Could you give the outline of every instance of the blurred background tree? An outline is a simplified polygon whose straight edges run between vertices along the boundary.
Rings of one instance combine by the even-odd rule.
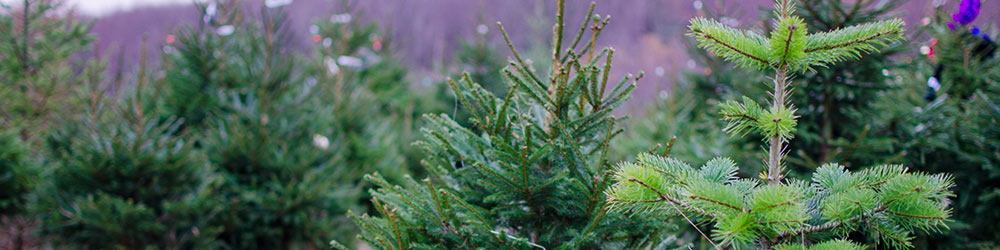
[[[134,249],[154,246],[158,248],[189,249],[215,247],[214,235],[218,233],[218,227],[209,225],[209,221],[219,209],[218,202],[211,197],[215,177],[199,151],[195,150],[192,141],[182,138],[178,133],[181,121],[175,119],[161,120],[154,115],[149,95],[143,95],[143,88],[150,84],[143,64],[131,91],[119,90],[119,96],[105,97],[99,96],[92,100],[77,122],[66,123],[46,137],[46,170],[33,207],[41,222],[39,232],[56,245],[69,248],[121,249]]]
[[[0,233],[5,240],[0,240],[0,246],[15,249],[35,246],[30,233],[35,224],[28,210],[31,200],[31,192],[40,181],[38,167],[43,161],[39,159],[43,154],[40,149],[49,133],[71,119],[86,106],[87,94],[82,91],[97,83],[93,81],[99,66],[78,59],[77,55],[90,49],[92,38],[89,24],[78,20],[71,11],[66,13],[62,1],[23,0],[16,5],[0,4],[0,191]]]
[[[406,85],[400,81],[406,72],[375,54],[375,26],[359,26],[350,22],[320,22],[314,31],[319,46],[311,62],[290,47],[287,14],[280,5],[262,5],[258,16],[242,9],[251,7],[233,1],[204,5],[205,23],[182,34],[173,55],[165,62],[168,76],[162,116],[178,116],[192,119],[187,133],[199,140],[200,148],[209,153],[209,161],[220,174],[223,182],[219,192],[225,206],[212,223],[224,228],[218,238],[228,247],[242,249],[304,249],[324,246],[333,237],[345,238],[353,230],[343,216],[348,210],[363,209],[360,179],[363,173],[378,170],[392,176],[407,172],[395,132],[408,102],[397,97],[405,94]]]
[[[77,54],[88,50],[93,39],[90,33],[90,25],[77,20],[72,14],[62,14],[63,8],[61,1],[39,0],[23,0],[17,9],[1,4],[2,11],[10,14],[0,15],[0,83],[0,98],[5,102],[0,107],[0,127],[18,129],[21,137],[34,145],[50,128],[57,126],[59,121],[80,112],[86,98],[82,92],[86,84],[94,84],[84,77],[79,77],[75,69],[86,66],[84,60],[77,60]]]
[[[872,128],[879,134],[896,138],[898,143],[892,145],[893,152],[900,155],[900,161],[910,162],[915,169],[932,172],[949,172],[955,175],[956,183],[961,183],[955,189],[958,198],[951,204],[956,220],[949,225],[954,233],[924,238],[916,243],[919,249],[992,249],[1000,247],[1000,227],[994,222],[1000,219],[1000,213],[995,208],[1000,205],[1000,136],[1000,84],[1000,68],[996,54],[995,34],[986,34],[990,27],[979,27],[972,23],[979,14],[979,1],[965,0],[954,4],[936,6],[934,16],[928,17],[922,30],[926,36],[921,36],[918,44],[920,55],[908,58],[913,61],[900,71],[893,71],[897,80],[892,83],[900,91],[890,92],[884,100],[872,102],[880,112],[868,118],[878,125]]]

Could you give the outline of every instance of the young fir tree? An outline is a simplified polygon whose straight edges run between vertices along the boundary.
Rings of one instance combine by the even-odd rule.
[[[335,22],[320,21],[313,26],[313,40],[318,44],[316,53],[307,68],[308,81],[319,83],[317,94],[332,108],[336,117],[332,121],[336,131],[337,140],[343,145],[343,165],[358,169],[353,181],[361,180],[361,174],[371,170],[377,170],[396,180],[409,170],[417,168],[416,160],[410,160],[415,153],[404,149],[406,142],[414,142],[413,129],[414,112],[424,109],[411,92],[406,78],[407,70],[392,57],[388,37],[381,34],[375,22],[364,25],[357,21]],[[352,13],[335,14],[332,19],[347,19]],[[352,21],[361,18],[349,17]]]
[[[166,62],[168,75],[162,116],[176,115],[195,121],[185,128],[204,151],[209,152],[209,161],[220,173],[224,183],[218,192],[225,203],[213,223],[224,227],[219,239],[228,247],[241,249],[308,248],[326,244],[330,238],[347,239],[353,232],[345,214],[348,209],[362,209],[362,189],[359,183],[364,173],[379,170],[390,176],[401,176],[406,170],[398,141],[408,103],[403,97],[407,86],[401,82],[406,72],[378,50],[375,26],[363,26],[355,23],[323,22],[316,25],[314,38],[320,45],[311,61],[299,60],[299,55],[289,45],[286,17],[282,7],[271,8],[263,7],[260,16],[244,15],[245,5],[231,2],[224,4],[210,4],[205,7],[206,23],[179,36],[178,43]]]
[[[94,72],[91,64],[79,74],[75,70],[78,62],[75,56],[87,49],[92,39],[89,35],[89,26],[75,19],[59,1],[22,0],[0,3],[0,191],[0,224],[4,240],[0,241],[0,248],[20,249],[31,245],[30,226],[35,223],[30,219],[28,206],[31,192],[38,182],[39,164],[37,156],[44,155],[40,149],[47,134],[74,113],[79,112],[83,102],[79,91],[81,85],[87,84]]]
[[[134,98],[92,99],[85,116],[80,121],[66,124],[47,138],[47,170],[43,176],[45,181],[39,188],[35,209],[41,220],[39,232],[58,245],[69,248],[96,249],[196,249],[216,246],[214,236],[219,229],[208,224],[213,214],[217,212],[217,201],[211,199],[212,174],[203,156],[193,146],[193,142],[176,135],[182,120],[174,119],[163,120],[151,115],[150,103],[143,93],[143,86],[148,85],[144,66],[140,69]]]
[[[38,145],[36,138],[43,138],[49,128],[56,127],[58,121],[64,117],[81,111],[78,107],[84,106],[79,91],[84,82],[74,71],[74,56],[87,49],[92,40],[89,34],[89,26],[77,21],[71,16],[57,14],[64,9],[60,1],[42,0],[25,0],[17,2],[19,9],[0,3],[0,83],[0,100],[4,100],[0,108],[0,127],[10,129],[18,129],[21,137],[33,145]]]
[[[760,179],[736,177],[739,169],[733,161],[726,158],[717,158],[696,169],[677,159],[646,154],[641,154],[635,162],[622,163],[615,170],[615,184],[606,191],[615,209],[654,215],[679,214],[693,225],[696,218],[712,223],[711,235],[701,234],[717,248],[806,249],[862,249],[861,245],[844,239],[850,232],[862,232],[878,242],[893,248],[910,248],[913,231],[938,231],[946,228],[944,222],[951,216],[947,201],[953,195],[949,189],[953,185],[951,177],[944,174],[932,175],[908,172],[902,165],[882,165],[851,173],[836,163],[825,164],[813,174],[812,182],[786,179],[784,159],[797,124],[794,106],[789,105],[791,74],[857,57],[889,42],[901,39],[903,22],[897,19],[868,23],[836,30],[811,34],[802,19],[794,15],[795,5],[791,0],[778,0],[770,37],[732,28],[713,20],[694,18],[689,26],[690,34],[700,42],[700,46],[744,68],[770,71],[774,73],[769,106],[761,107],[754,99],[745,96],[739,101],[729,101],[721,105],[723,119],[728,121],[727,132],[736,135],[754,133],[764,138],[768,152],[765,163],[767,171],[760,173]]]
[[[823,162],[838,162],[849,168],[899,161],[901,156],[892,150],[892,144],[900,142],[887,134],[878,132],[866,122],[868,117],[880,115],[880,110],[873,106],[872,100],[888,92],[897,91],[890,83],[902,65],[888,58],[899,54],[909,46],[903,43],[887,47],[856,60],[845,60],[827,65],[828,70],[803,72],[795,82],[796,87],[790,103],[802,108],[796,111],[802,122],[797,130],[799,139],[791,142],[794,151],[789,152],[787,160],[791,171],[789,175],[806,176]],[[875,21],[891,16],[907,0],[871,1],[798,0],[798,11],[805,13],[802,17],[808,28],[815,30],[833,30]],[[698,93],[703,93],[707,102],[716,101],[720,98],[743,95],[754,96],[767,94],[770,87],[739,79],[762,79],[768,75],[760,72],[732,72],[733,64],[703,52],[693,51],[694,60],[706,70],[685,75],[685,80],[690,81]],[[762,138],[752,135],[732,143],[737,147],[745,147]],[[733,18],[723,16],[715,10],[706,6],[702,8],[709,17]],[[764,27],[765,33],[770,31],[770,27]],[[753,157],[734,157],[739,163],[741,158]]]
[[[222,227],[218,239],[228,248],[247,249],[303,248],[321,244],[344,228],[335,216],[357,205],[359,191],[355,184],[360,175],[351,178],[352,169],[342,166],[341,147],[335,138],[334,111],[317,95],[322,89],[315,81],[307,82],[295,53],[290,47],[285,14],[282,8],[261,7],[260,16],[246,14],[242,3],[228,2],[223,4],[209,3],[204,9],[206,23],[181,34],[175,51],[165,62],[168,72],[163,116],[178,116],[192,121],[185,129],[207,154],[209,162],[220,174],[222,184],[217,192],[223,207],[210,223]]]
[[[630,75],[617,84],[607,85],[613,49],[594,50],[594,39],[605,26],[607,18],[592,16],[593,4],[574,40],[563,40],[563,1],[558,1],[551,61],[552,71],[541,77],[526,63],[509,42],[515,61],[502,71],[509,90],[506,96],[496,96],[472,81],[468,74],[457,81],[449,81],[459,100],[472,115],[472,123],[482,132],[478,134],[444,114],[426,116],[425,139],[417,144],[427,153],[423,164],[430,176],[422,180],[407,179],[397,183],[388,182],[376,173],[370,177],[380,188],[370,191],[379,216],[363,215],[352,217],[363,232],[358,237],[377,249],[528,249],[533,248],[562,249],[635,248],[649,247],[657,243],[658,232],[668,226],[661,217],[631,218],[607,211],[603,191],[609,184],[607,151],[610,140],[620,132],[609,113],[626,99],[635,85]],[[594,34],[585,34],[588,26]],[[335,242],[335,247],[348,248]],[[500,31],[507,37],[501,24]],[[591,19],[597,24],[589,26]]]

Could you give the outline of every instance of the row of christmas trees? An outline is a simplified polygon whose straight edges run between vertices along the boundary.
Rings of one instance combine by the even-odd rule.
[[[324,20],[309,27],[316,46],[306,53],[292,48],[286,12],[280,4],[253,5],[234,1],[220,1],[199,5],[203,15],[198,24],[178,30],[164,43],[158,68],[147,66],[145,54],[134,73],[118,72],[106,77],[102,55],[85,58],[93,42],[88,23],[63,14],[66,7],[55,1],[28,1],[5,7],[0,19],[3,35],[0,98],[0,205],[5,234],[0,245],[14,249],[45,247],[41,242],[72,248],[101,249],[167,248],[172,249],[309,249],[327,247],[331,239],[350,241],[355,231],[345,215],[347,211],[366,211],[368,204],[362,175],[376,171],[396,181],[416,167],[418,157],[411,147],[420,114],[454,109],[449,92],[436,90],[413,93],[404,67],[392,57],[387,38],[376,25],[343,18]],[[458,63],[493,68],[501,66],[484,41],[463,46]],[[345,1],[344,10],[354,9]]]
[[[611,17],[595,15],[593,3],[579,29],[566,29],[561,0],[556,5],[550,58],[527,58],[510,45],[512,63],[502,66],[482,42],[458,48],[469,71],[426,93],[415,93],[376,28],[337,18],[318,23],[311,29],[317,47],[307,54],[291,50],[283,9],[270,3],[256,11],[235,1],[202,5],[202,22],[177,33],[175,42],[165,45],[161,70],[140,65],[133,77],[104,78],[101,58],[83,59],[75,55],[89,47],[87,26],[69,18],[53,18],[56,6],[47,1],[24,1],[23,11],[0,16],[2,61],[0,121],[0,212],[16,234],[11,244],[23,247],[22,236],[38,232],[42,238],[72,248],[163,248],[308,249],[328,246],[354,248],[354,236],[377,249],[571,249],[696,247],[806,249],[860,249],[863,245],[897,247],[995,247],[996,174],[1000,148],[997,72],[989,36],[968,25],[978,12],[978,1],[966,0],[950,26],[940,17],[916,28],[927,33],[904,43],[901,21],[882,21],[903,1],[878,1],[779,0],[761,35],[705,19],[693,19],[690,33],[709,53],[693,52],[711,74],[692,74],[634,122],[612,116],[643,76],[608,79],[615,49],[597,47],[597,38]],[[919,43],[934,36],[933,57],[906,57],[910,45]],[[945,237],[923,234],[953,228]],[[762,151],[752,145],[762,140],[771,146]],[[615,163],[647,150],[633,162]],[[750,136],[729,138],[723,130]],[[697,170],[682,162],[706,163]]]

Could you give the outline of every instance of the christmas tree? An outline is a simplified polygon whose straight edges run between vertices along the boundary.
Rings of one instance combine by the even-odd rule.
[[[423,141],[418,143],[428,157],[422,162],[430,177],[422,180],[409,178],[401,182],[389,182],[376,173],[368,178],[380,187],[371,191],[378,215],[356,215],[353,220],[363,231],[358,237],[377,249],[423,248],[430,249],[463,248],[556,248],[579,249],[651,247],[656,244],[661,230],[669,226],[660,217],[634,218],[608,212],[602,192],[609,184],[607,151],[610,140],[621,132],[610,113],[628,97],[637,77],[628,76],[617,84],[607,84],[614,49],[597,50],[593,40],[606,25],[607,17],[593,16],[593,3],[584,23],[596,22],[595,26],[584,25],[571,40],[563,40],[563,1],[558,1],[551,54],[551,71],[543,77],[527,64],[507,39],[515,60],[502,72],[509,91],[503,96],[496,96],[473,81],[470,74],[449,82],[463,106],[473,117],[471,121],[480,133],[462,125],[447,115],[427,115]],[[589,26],[594,34],[585,34]],[[500,32],[508,38],[501,24]],[[335,242],[335,247],[348,248]]]
[[[140,69],[133,96],[129,98],[92,99],[86,114],[79,122],[67,123],[57,131],[48,136],[46,161],[51,167],[44,176],[45,182],[39,188],[36,209],[41,221],[40,232],[54,243],[68,248],[133,249],[155,246],[159,248],[202,248],[216,246],[214,236],[219,230],[207,223],[218,210],[217,203],[211,196],[213,175],[205,162],[205,157],[195,150],[192,142],[176,135],[182,121],[175,119],[161,120],[153,115],[148,95],[143,95],[143,86],[149,86],[144,64]]]
[[[790,0],[777,0],[770,35],[766,37],[751,31],[738,30],[714,20],[695,18],[690,21],[690,35],[696,38],[700,46],[743,68],[774,73],[769,106],[761,106],[751,97],[744,96],[739,101],[731,100],[721,105],[721,114],[728,123],[726,132],[736,135],[756,134],[762,137],[768,152],[765,162],[766,171],[761,173],[758,179],[737,177],[738,168],[735,162],[726,158],[717,158],[696,169],[677,159],[646,154],[641,154],[635,162],[621,163],[614,171],[615,184],[606,191],[616,210],[655,215],[678,214],[694,226],[697,219],[712,223],[712,231],[700,235],[717,247],[780,249],[862,249],[862,245],[843,239],[850,232],[862,232],[875,241],[893,248],[910,248],[914,231],[938,231],[947,228],[944,223],[951,216],[947,204],[951,196],[952,178],[945,174],[932,175],[910,172],[902,165],[881,165],[855,172],[847,171],[841,164],[826,163],[814,173],[811,182],[786,178],[786,154],[792,151],[788,144],[795,134],[799,118],[790,102],[792,92],[790,79],[795,73],[813,71],[830,64],[860,57],[864,53],[876,51],[878,46],[902,39],[903,21],[895,19],[862,24],[824,32],[810,34],[804,20],[794,14],[797,5]]]
[[[30,209],[32,192],[39,181],[40,149],[46,135],[66,121],[72,119],[70,115],[80,111],[84,100],[80,91],[83,85],[92,85],[91,77],[96,76],[94,65],[76,60],[78,54],[88,49],[92,39],[89,35],[89,26],[76,20],[59,1],[26,0],[8,4],[0,4],[0,84],[0,148],[0,224],[4,229],[5,240],[0,243],[0,247],[19,249],[33,246],[31,229],[36,222],[32,218]],[[85,65],[83,72],[74,71],[81,64]]]
[[[305,68],[310,78],[306,81],[318,83],[317,92],[318,98],[325,100],[335,115],[332,121],[338,139],[343,146],[343,165],[357,168],[355,177],[357,181],[366,170],[374,169],[396,178],[417,167],[416,160],[411,161],[409,152],[404,149],[406,142],[413,142],[414,113],[424,109],[411,92],[409,83],[406,79],[407,71],[392,55],[389,38],[381,32],[375,23],[361,24],[350,12],[333,15],[330,22],[322,21],[310,27],[314,42],[318,45],[313,59]]]
[[[74,56],[87,49],[92,40],[89,33],[89,26],[77,21],[71,16],[58,13],[65,9],[59,1],[24,0],[20,2],[19,10],[6,5],[0,5],[0,55],[0,77],[0,99],[6,100],[0,107],[0,127],[9,128],[18,128],[21,137],[34,145],[50,128],[55,127],[62,118],[79,112],[83,102],[79,91],[86,82],[84,77],[78,77],[74,70],[75,63]]]
[[[261,17],[247,16],[242,10],[245,6],[233,3],[219,4],[210,3],[204,9],[207,23],[181,36],[175,59],[167,62],[170,69],[188,73],[177,75],[198,80],[189,82],[178,79],[168,79],[167,114],[191,119],[190,128],[199,128],[191,132],[201,138],[200,145],[209,155],[209,163],[220,173],[222,185],[218,191],[223,207],[211,223],[223,227],[218,239],[231,248],[250,249],[293,248],[319,244],[334,233],[336,225],[334,216],[327,214],[345,211],[344,206],[356,205],[352,182],[339,180],[349,172],[339,166],[340,160],[338,142],[328,139],[333,131],[332,109],[323,107],[314,93],[317,89],[296,73],[300,63],[288,46],[284,11],[261,6]]]
[[[362,25],[353,21],[350,13],[338,14],[309,28],[317,47],[312,56],[305,57],[291,49],[285,10],[280,6],[263,6],[259,16],[248,15],[240,3],[210,4],[203,7],[206,23],[181,33],[177,45],[168,47],[172,53],[166,61],[167,76],[161,117],[178,116],[192,121],[185,129],[208,155],[209,163],[220,173],[222,184],[218,192],[224,207],[211,223],[224,229],[218,237],[227,247],[243,249],[300,249],[326,245],[330,238],[347,239],[354,231],[345,216],[346,211],[364,209],[361,181],[363,173],[379,170],[389,176],[401,177],[407,170],[401,140],[409,140],[407,135],[414,106],[405,81],[406,70],[385,53],[387,40],[380,36],[375,25]]]
[[[838,61],[825,66],[830,70],[803,72],[795,81],[791,103],[802,108],[795,111],[803,122],[797,130],[799,139],[791,142],[794,151],[789,152],[787,160],[791,171],[787,174],[805,177],[824,162],[838,162],[849,168],[892,162],[900,157],[892,148],[892,144],[899,142],[894,138],[878,132],[867,122],[867,117],[880,115],[880,110],[870,101],[888,92],[897,90],[890,84],[894,77],[893,72],[898,72],[904,66],[890,58],[899,54],[909,46],[902,41],[855,60]],[[705,70],[687,74],[685,79],[697,90],[693,94],[705,94],[706,104],[730,96],[751,95],[766,95],[769,87],[751,83],[768,76],[759,72],[732,72],[733,64],[703,51],[692,51],[694,61]],[[797,6],[808,29],[821,30],[838,29],[884,19],[894,14],[906,0],[878,1],[857,1],[853,2],[822,0],[799,0]],[[709,17],[718,17],[731,27],[739,26],[738,19],[721,13],[706,6],[702,10]],[[735,147],[744,148],[763,138],[751,135],[733,142]],[[739,162],[752,157],[733,157]],[[771,27],[764,26],[763,31],[770,32]],[[756,79],[752,81],[743,81],[739,79]]]

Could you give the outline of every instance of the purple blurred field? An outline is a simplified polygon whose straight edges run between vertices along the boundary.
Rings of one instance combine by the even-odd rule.
[[[462,39],[475,39],[477,25],[484,24],[490,28],[486,38],[502,53],[509,54],[503,45],[495,23],[501,20],[522,53],[544,54],[551,36],[551,23],[554,1],[536,0],[426,0],[414,1],[392,0],[356,0],[351,10],[344,10],[339,0],[296,0],[286,8],[292,18],[290,25],[296,35],[297,46],[307,51],[311,45],[307,28],[315,22],[326,21],[331,15],[348,11],[365,21],[376,20],[382,28],[391,31],[392,45],[398,57],[413,69],[411,76],[414,82],[435,82],[445,77],[441,73],[451,57],[451,52]],[[602,35],[598,43],[603,46],[612,46],[616,49],[613,73],[619,75],[643,71],[647,73],[635,94],[632,108],[655,96],[658,90],[667,88],[680,72],[689,70],[683,31],[689,18],[698,14],[691,0],[647,0],[609,1],[598,1],[595,13],[612,16],[612,22]],[[145,36],[150,42],[146,49],[153,55],[157,55],[160,46],[168,34],[185,25],[196,25],[200,18],[198,11],[192,4],[140,9],[112,14],[95,20],[94,32],[98,38],[98,49],[108,53],[112,70],[118,66],[116,53],[123,52],[122,65],[137,65],[140,38]],[[727,1],[705,0],[705,8],[720,9],[751,26],[759,25],[756,15],[758,8],[770,6],[771,1],[763,0]],[[920,19],[933,13],[932,0],[911,0],[898,15],[903,16],[911,30],[920,23]],[[574,34],[585,14],[589,1],[571,0],[567,4],[567,36]],[[978,21],[981,25],[989,22],[997,16],[998,2],[988,1],[983,4],[984,13]],[[655,74],[657,66],[664,68],[662,77]],[[957,1],[947,2],[946,8],[953,8]],[[259,5],[262,0],[250,1],[250,5]]]

